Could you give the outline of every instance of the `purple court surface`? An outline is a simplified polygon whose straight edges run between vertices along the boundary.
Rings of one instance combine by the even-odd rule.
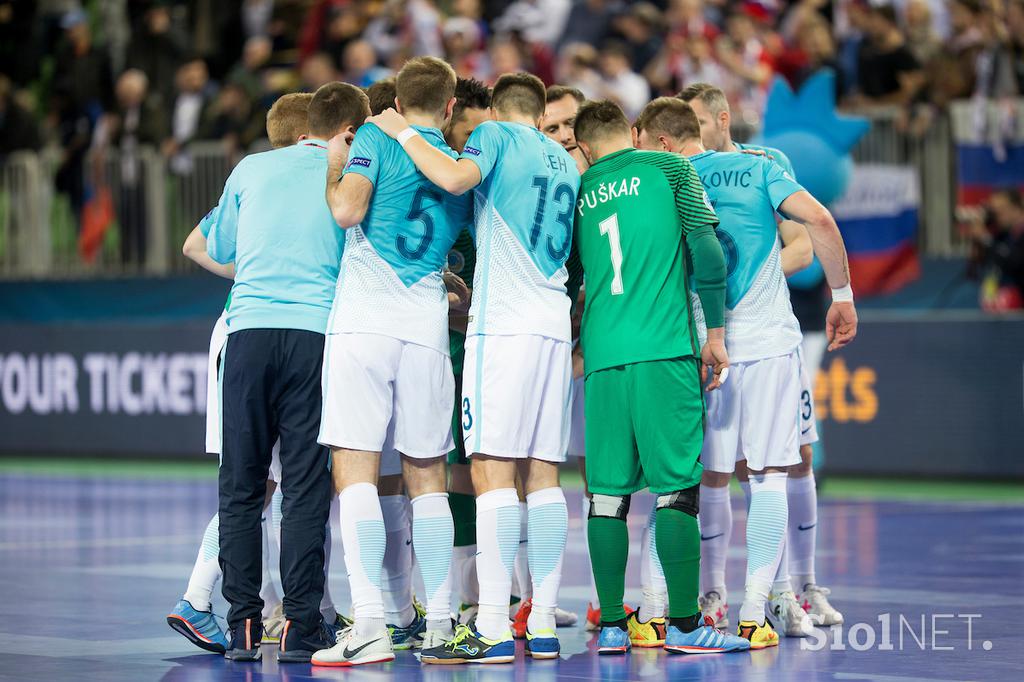
[[[845,614],[846,627],[806,640],[784,639],[777,649],[751,653],[703,656],[670,656],[660,651],[636,651],[624,657],[597,657],[594,637],[579,627],[561,629],[562,657],[554,661],[520,660],[509,666],[421,666],[412,653],[400,653],[394,663],[343,670],[277,664],[271,654],[260,663],[235,663],[197,649],[167,627],[164,618],[183,591],[204,528],[216,507],[215,483],[207,478],[193,480],[0,473],[0,680],[244,681],[330,679],[373,682],[388,680],[538,682],[561,680],[883,680],[1024,680],[1024,646],[1018,638],[1024,601],[1024,503],[825,500],[821,502],[818,579],[833,589],[832,602]],[[588,571],[580,526],[580,492],[570,492],[570,526],[561,605],[582,615],[586,608]],[[736,525],[728,570],[735,609],[742,593],[744,513],[739,499],[734,499]],[[335,542],[330,587],[343,608],[349,602],[340,544]],[[650,497],[637,498],[631,518],[631,539],[637,548]],[[632,552],[626,600],[639,599],[639,568]],[[227,608],[219,596],[213,610],[223,614]]]

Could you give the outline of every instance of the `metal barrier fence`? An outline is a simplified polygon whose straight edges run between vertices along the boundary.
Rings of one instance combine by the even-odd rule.
[[[0,278],[103,276],[142,273],[157,275],[194,270],[194,266],[179,255],[182,242],[201,217],[217,203],[229,172],[238,159],[231,157],[219,142],[192,144],[184,154],[169,161],[153,148],[110,150],[100,156],[89,157],[83,165],[88,188],[107,188],[114,213],[94,261],[86,264],[78,251],[79,222],[66,196],[53,189],[59,152],[19,153],[0,161]],[[921,198],[919,246],[924,254],[945,256],[963,253],[967,247],[954,225],[955,175],[954,132],[959,140],[978,125],[979,108],[976,102],[956,103],[948,114],[940,114],[921,135],[904,132],[897,112],[882,110],[862,113],[872,120],[872,128],[853,151],[855,162],[908,165],[917,169]],[[748,139],[754,131],[738,129],[733,132],[738,140]],[[1017,102],[1021,118],[1020,130],[1024,130],[1024,102]],[[250,151],[267,149],[265,141]]]

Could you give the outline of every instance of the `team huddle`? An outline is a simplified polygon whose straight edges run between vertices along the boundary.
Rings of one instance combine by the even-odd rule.
[[[833,295],[825,326],[831,350],[855,338],[857,321],[843,241],[830,213],[800,186],[781,151],[742,148],[730,139],[728,106],[720,90],[702,83],[649,103],[634,123],[611,101],[585,102],[579,92],[520,73],[503,75],[490,89],[425,56],[367,91],[339,82],[277,100],[266,121],[273,150],[248,156],[231,172],[219,202],[188,237],[183,252],[206,269],[235,281],[211,341],[206,450],[220,454],[219,511],[208,525],[187,590],[166,620],[193,643],[234,660],[258,660],[262,643],[277,642],[279,661],[348,666],[394,660],[396,650],[418,649],[422,664],[509,663],[519,637],[534,660],[559,657],[558,628],[577,624],[576,615],[557,608],[569,514],[557,471],[568,456],[578,456],[585,483],[585,531],[593,572],[586,628],[598,632],[598,654],[623,654],[636,645],[685,654],[743,651],[778,645],[774,623],[788,636],[806,636],[813,626],[843,622],[814,576],[816,502],[809,444],[816,440],[808,363],[784,278],[818,258]],[[730,629],[724,568],[732,522],[727,485],[735,472],[747,496],[747,575],[735,628]],[[635,611],[624,604],[630,497],[646,489],[655,497],[643,537],[643,601]],[[328,587],[331,514],[339,522],[352,603],[351,619],[336,612]],[[211,594],[219,580],[229,607],[226,634],[211,613]],[[278,559],[284,595],[279,598],[267,567]],[[414,598],[414,565],[422,582]]]

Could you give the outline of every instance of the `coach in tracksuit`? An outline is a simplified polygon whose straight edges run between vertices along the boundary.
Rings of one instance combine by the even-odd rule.
[[[232,642],[225,656],[239,661],[260,658],[262,550],[261,519],[272,446],[279,437],[283,502],[281,565],[286,622],[277,659],[284,661],[308,661],[312,651],[334,645],[334,633],[323,624],[319,608],[324,582],[324,539],[332,491],[328,450],[317,443],[321,409],[321,372],[325,335],[345,239],[333,219],[324,198],[327,168],[327,139],[358,127],[369,114],[367,97],[356,87],[332,82],[317,90],[308,111],[309,137],[295,145],[245,157],[228,177],[208,239],[208,252],[213,261],[236,266],[228,323],[229,335],[221,367],[223,453],[219,473],[220,564],[223,571],[223,594],[231,606],[227,616]]]

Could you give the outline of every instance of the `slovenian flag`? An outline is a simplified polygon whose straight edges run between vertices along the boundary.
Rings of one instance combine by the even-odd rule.
[[[1019,111],[1009,103],[971,100],[952,104],[951,114],[956,151],[957,175],[957,204],[963,206],[975,206],[983,203],[994,190],[1014,188],[1024,190],[1024,112]]]
[[[921,274],[916,245],[919,214],[919,188],[915,171],[911,167],[883,164],[856,164],[853,169],[850,182],[845,193],[831,208],[843,236],[850,263],[852,285],[857,294],[866,295],[894,292],[916,278]]]

